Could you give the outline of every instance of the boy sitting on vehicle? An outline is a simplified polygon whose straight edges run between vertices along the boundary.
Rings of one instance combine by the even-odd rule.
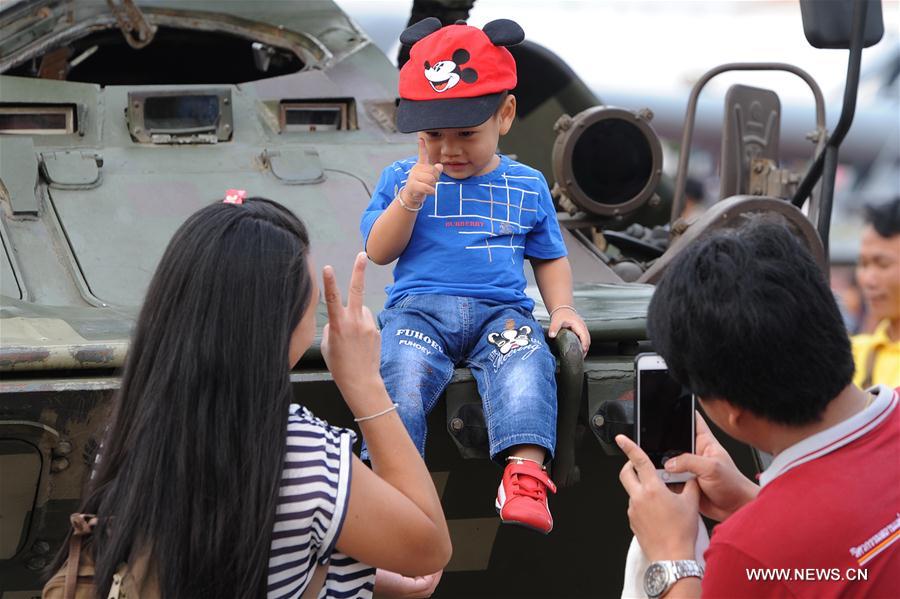
[[[525,293],[524,258],[530,259],[542,298],[550,314],[549,338],[555,337],[560,328],[571,328],[580,340],[585,354],[591,341],[586,326],[573,307],[571,270],[547,184],[541,172],[496,153],[499,137],[509,131],[515,116],[516,100],[509,92],[517,83],[515,60],[505,47],[522,42],[525,33],[515,22],[503,19],[488,23],[483,30],[460,23],[444,27],[432,17],[405,30],[399,40],[412,46],[409,60],[400,71],[398,127],[403,132],[418,132],[418,156],[392,163],[384,171],[360,225],[366,251],[372,261],[384,265],[398,259],[384,311],[378,316],[382,330],[381,374],[418,451],[425,453],[426,417],[450,380],[455,364],[467,364],[475,377],[484,406],[491,458],[508,462],[494,503],[503,522],[525,526],[546,534],[553,526],[546,493],[556,491],[543,466],[555,449],[556,411],[555,361],[532,314],[534,303]]]

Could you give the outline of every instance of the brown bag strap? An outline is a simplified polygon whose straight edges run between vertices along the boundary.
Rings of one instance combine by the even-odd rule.
[[[92,533],[93,529],[97,522],[96,515],[75,513],[70,516],[70,520],[72,527],[72,533],[69,544],[64,591],[63,599],[74,599],[77,585],[79,566],[82,547],[84,538]]]

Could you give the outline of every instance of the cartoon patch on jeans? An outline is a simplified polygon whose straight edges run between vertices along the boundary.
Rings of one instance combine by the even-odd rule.
[[[513,319],[506,320],[506,328],[500,333],[493,332],[488,335],[488,342],[498,347],[501,354],[506,354],[514,349],[527,346],[530,342],[529,336],[532,331],[530,326],[524,325],[516,329]]]
[[[523,361],[541,347],[540,342],[530,337],[532,330],[527,324],[517,328],[513,319],[507,319],[503,332],[491,332],[487,337],[487,341],[498,348],[491,352],[490,358],[496,371],[508,358],[524,349],[529,349],[522,357]]]

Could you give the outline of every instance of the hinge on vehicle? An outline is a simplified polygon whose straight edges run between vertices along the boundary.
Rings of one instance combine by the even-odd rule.
[[[773,160],[767,158],[753,157],[750,162],[749,194],[761,196],[784,198],[791,198],[795,192],[800,182],[800,175],[787,169],[779,169]]]
[[[39,157],[40,169],[50,187],[58,189],[89,189],[97,187],[101,181],[102,156],[95,152],[88,152],[73,150],[50,152],[41,152]]]
[[[153,40],[157,27],[151,24],[132,0],[120,0],[107,0],[108,5],[127,43],[134,49],[140,49],[146,46]]]

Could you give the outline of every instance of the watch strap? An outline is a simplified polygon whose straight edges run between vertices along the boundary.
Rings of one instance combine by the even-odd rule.
[[[687,577],[695,577],[702,578],[704,573],[703,567],[695,560],[677,560],[672,562],[675,570],[675,581]]]
[[[662,561],[653,562],[645,573],[644,589],[650,599],[654,599],[660,597],[670,590],[675,583],[682,578],[693,577],[703,578],[704,569],[696,560],[666,560]],[[654,566],[659,572],[659,569],[664,570],[666,577],[665,586],[661,589],[648,586],[649,579],[647,577]]]

